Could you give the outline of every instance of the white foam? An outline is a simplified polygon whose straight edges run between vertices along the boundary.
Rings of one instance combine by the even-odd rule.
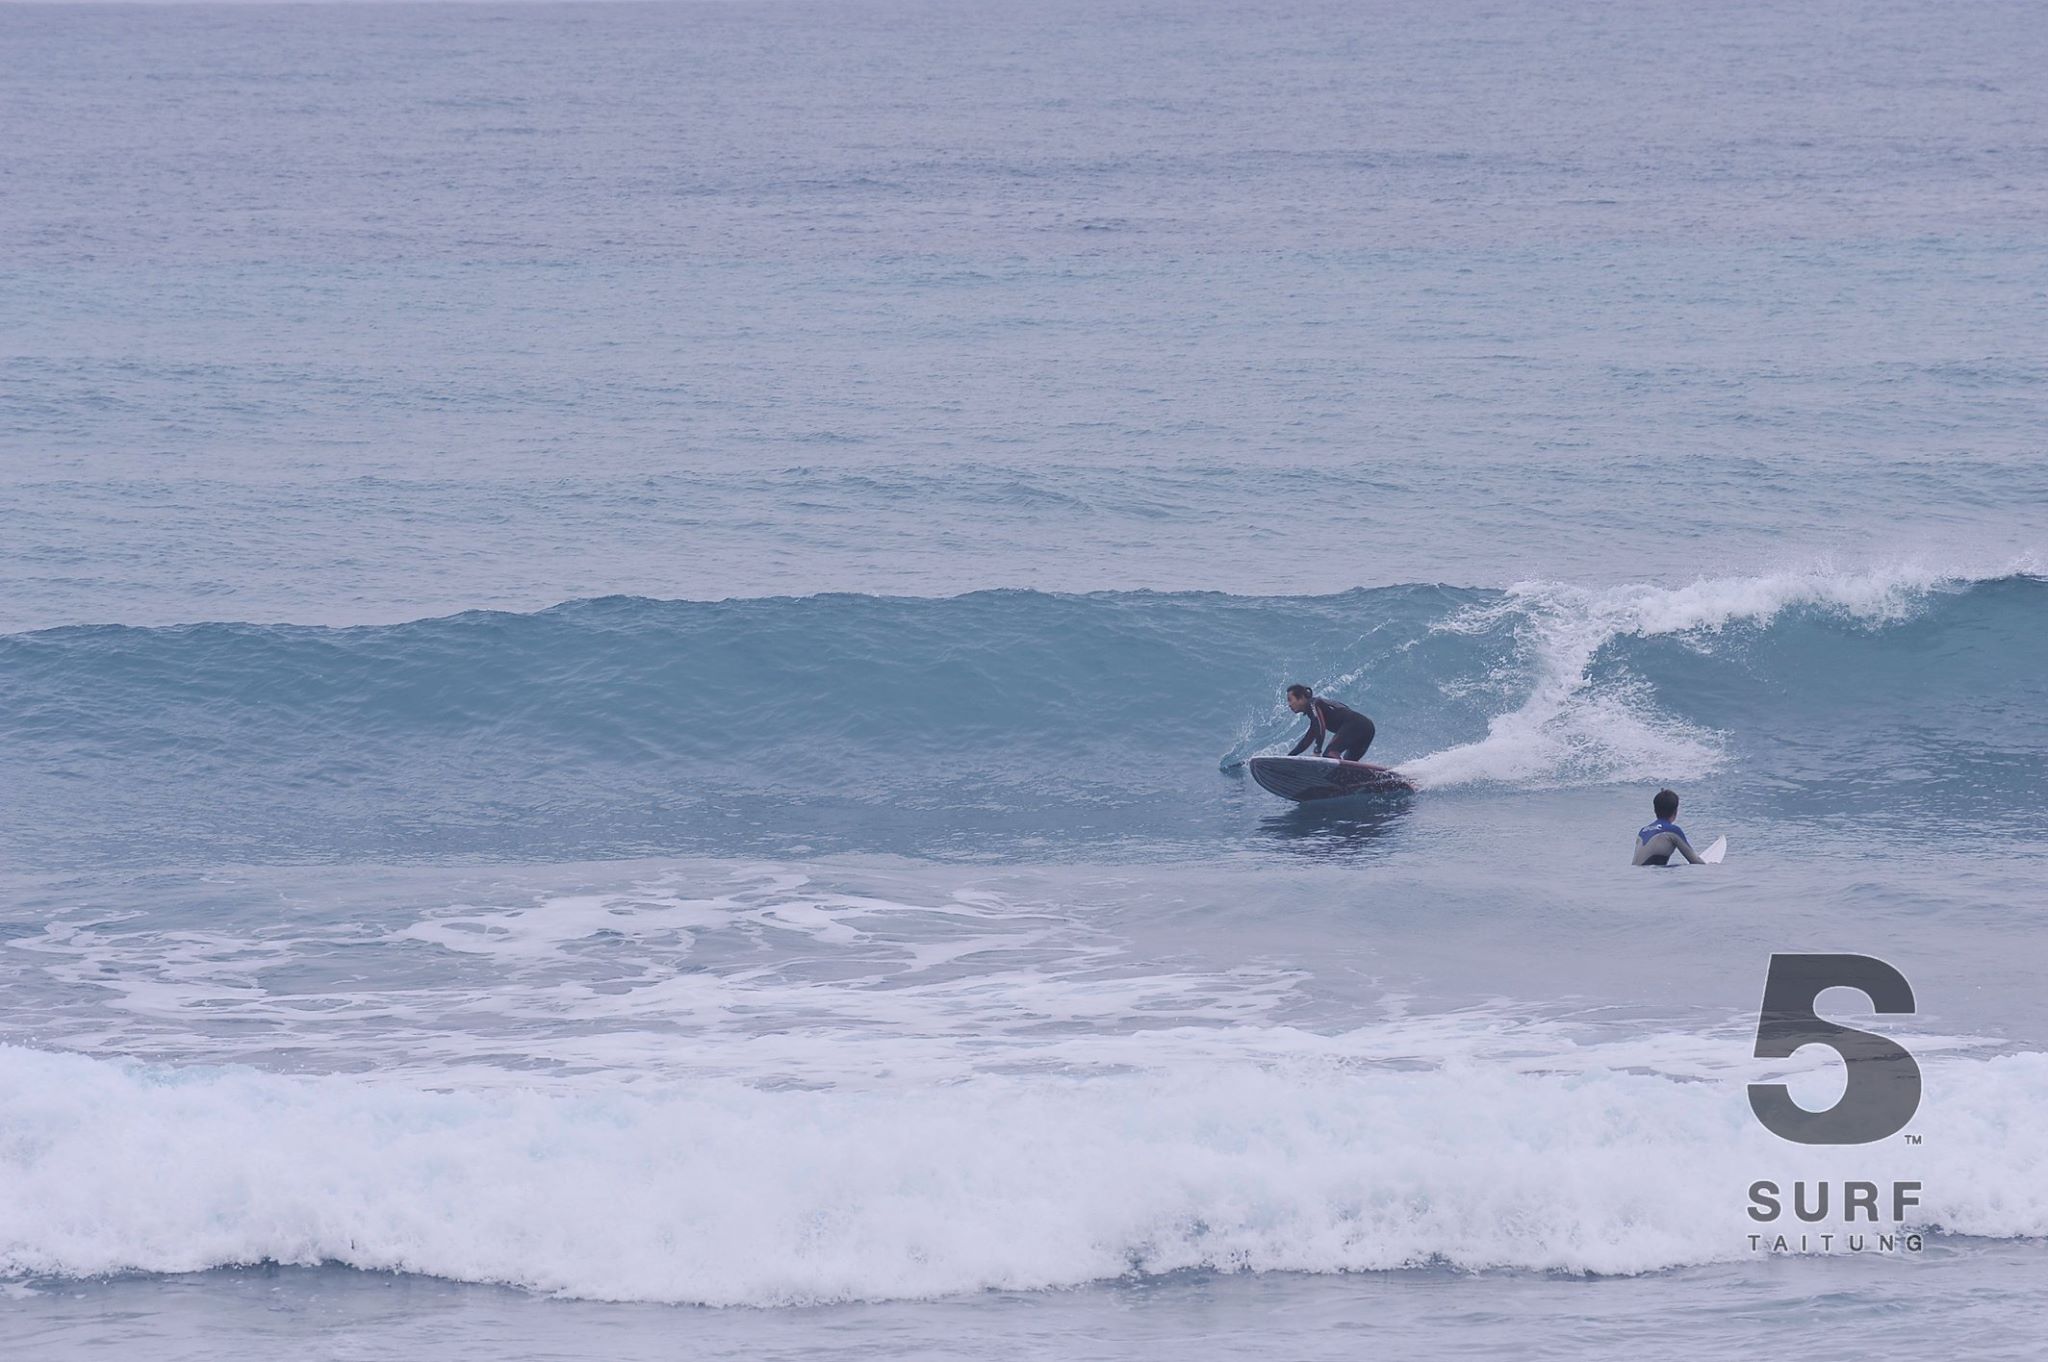
[[[750,866],[709,891],[674,873],[611,892],[540,893],[516,904],[462,902],[380,930],[347,921],[278,919],[243,937],[214,931],[152,930],[145,922],[58,921],[8,943],[0,963],[32,963],[33,977],[92,1005],[33,1017],[34,1034],[51,1047],[305,1068],[446,1077],[470,1086],[529,1085],[554,1077],[621,1084],[733,1075],[758,1083],[824,1085],[911,1074],[930,1084],[959,1080],[998,1048],[1013,1068],[1097,1063],[1096,1037],[1123,1063],[1130,1032],[1260,1021],[1292,998],[1297,972],[1249,961],[1173,971],[1126,957],[1124,942],[1092,925],[1089,905],[1032,905],[973,890],[900,899],[812,888],[801,873]],[[294,960],[347,957],[349,969],[281,986],[276,976]]]
[[[2010,566],[1993,573],[1965,574],[1909,564],[1842,572],[1824,565],[1754,576],[1702,579],[1676,589],[1635,583],[1592,590],[1553,582],[1518,582],[1498,601],[1463,611],[1439,628],[1479,634],[1509,624],[1517,633],[1529,693],[1518,707],[1491,720],[1485,738],[1424,756],[1399,768],[1423,786],[1441,787],[1480,782],[1541,786],[1690,779],[1709,774],[1720,763],[1723,738],[1659,713],[1646,691],[1625,681],[1595,686],[1590,669],[1603,648],[1620,638],[1682,634],[1709,636],[1736,624],[1767,624],[1789,608],[1814,608],[1876,625],[1908,618],[1932,590],[2008,574]]]
[[[2033,1135],[2048,1115],[2048,1055],[1927,1059],[1929,1102],[1914,1127],[1927,1142],[1826,1150],[1787,1145],[1759,1130],[1734,1080],[1671,1077],[1553,1054],[1539,1067],[1455,1061],[1404,1072],[1307,1059],[1277,1064],[1169,1063],[1147,1071],[1082,1077],[985,1075],[953,1085],[890,1091],[769,1091],[713,1080],[654,1094],[434,1090],[364,1078],[296,1078],[238,1070],[166,1070],[0,1046],[0,1270],[12,1275],[194,1270],[223,1264],[336,1262],[607,1299],[762,1305],[1052,1287],[1191,1267],[1332,1272],[1426,1263],[1630,1273],[1746,1255],[1745,1188],[1758,1177],[1912,1178],[1924,1186],[1913,1224],[1997,1237],[2048,1234],[2048,1160]]]

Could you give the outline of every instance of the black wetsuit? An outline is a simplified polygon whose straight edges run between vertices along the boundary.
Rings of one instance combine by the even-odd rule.
[[[1297,756],[1313,744],[1318,755],[1329,755],[1355,761],[1360,760],[1373,741],[1376,731],[1372,720],[1340,703],[1319,696],[1311,698],[1308,711],[1309,729],[1288,755]]]

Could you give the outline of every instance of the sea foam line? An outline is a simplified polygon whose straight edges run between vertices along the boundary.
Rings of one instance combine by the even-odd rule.
[[[1340,1272],[1430,1264],[1629,1274],[1744,1255],[1746,1188],[1757,1177],[1912,1178],[1923,1186],[1913,1225],[1992,1237],[2048,1234],[2048,1153],[2032,1135],[2048,1115],[2048,1054],[1930,1061],[1923,1145],[1811,1149],[1783,1144],[1756,1127],[1738,1084],[1599,1068],[1537,1070],[1455,1063],[1420,1071],[1365,1071],[1329,1064],[1196,1066],[1088,1077],[986,1075],[964,1083],[894,1092],[769,1091],[713,1080],[656,1094],[439,1091],[354,1077],[291,1077],[244,1070],[175,1070],[0,1046],[0,1273],[15,1276],[187,1271],[232,1264],[334,1262],[601,1299],[748,1305],[926,1297],[987,1289],[1039,1289],[1190,1268]]]

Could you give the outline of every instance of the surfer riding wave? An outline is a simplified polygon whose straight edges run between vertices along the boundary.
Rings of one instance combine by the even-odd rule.
[[[1314,695],[1310,687],[1297,683],[1287,687],[1286,701],[1292,712],[1308,715],[1309,729],[1288,755],[1298,756],[1313,745],[1316,753],[1354,762],[1361,760],[1373,741],[1377,729],[1370,718],[1334,700]]]

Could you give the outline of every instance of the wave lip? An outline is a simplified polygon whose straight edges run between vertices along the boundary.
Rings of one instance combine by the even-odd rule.
[[[190,1271],[235,1264],[335,1262],[598,1299],[757,1306],[927,1297],[990,1289],[1040,1289],[1184,1269],[1343,1272],[1425,1265],[1627,1274],[1740,1257],[1747,1252],[1746,1186],[1757,1177],[1909,1177],[1924,1184],[1916,1227],[2001,1237],[2048,1234],[2048,1159],[2021,1133],[2038,1128],[2048,1087],[2048,1054],[1936,1062],[1926,1149],[1807,1150],[1782,1145],[1754,1127],[1738,1085],[1572,1065],[1543,1073],[1455,1063],[1417,1073],[1323,1065],[1184,1069],[1091,1078],[997,1077],[913,1092],[763,1091],[716,1082],[658,1095],[432,1091],[356,1079],[154,1069],[0,1046],[0,1271],[11,1276]]]
[[[1467,607],[1437,627],[1450,634],[1481,634],[1503,628],[1513,629],[1530,678],[1527,697],[1518,707],[1489,719],[1485,738],[1443,749],[1406,763],[1400,768],[1423,786],[1446,787],[1485,781],[1524,786],[1694,779],[1714,773],[1725,759],[1723,736],[1659,711],[1652,691],[1623,679],[1595,685],[1595,661],[1622,641],[1678,634],[1714,634],[1739,624],[1767,627],[1788,611],[1808,609],[1870,625],[1900,622],[1922,610],[1930,593],[2008,578],[2008,570],[1978,578],[1913,563],[1845,572],[1823,566],[1744,577],[1704,578],[1676,589],[1635,583],[1593,590],[1554,582],[1519,582],[1497,599]]]

